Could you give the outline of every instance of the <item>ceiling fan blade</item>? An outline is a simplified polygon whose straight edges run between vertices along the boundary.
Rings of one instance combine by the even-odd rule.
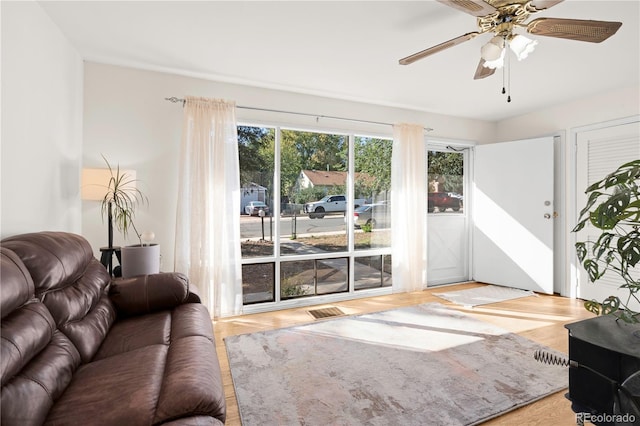
[[[484,66],[484,64],[485,60],[481,58],[480,60],[474,76],[474,80],[482,79],[492,75],[495,73],[495,69],[489,68]]]
[[[532,0],[530,4],[538,11],[547,9],[565,0]]]
[[[480,17],[488,15],[497,11],[497,9],[488,3],[482,0],[436,0],[446,5],[462,11],[477,17]]]
[[[481,33],[475,32],[471,32],[442,43],[419,52],[406,57],[399,60],[399,64],[404,65],[408,65],[416,61],[424,58],[430,55],[434,54],[472,39]]]
[[[621,22],[617,22],[585,20],[554,18],[540,18],[532,21],[527,25],[527,31],[532,34],[560,38],[597,43],[600,43],[616,33],[622,24]]]

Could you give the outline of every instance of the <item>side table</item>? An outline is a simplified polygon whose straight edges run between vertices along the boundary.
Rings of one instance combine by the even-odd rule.
[[[115,254],[120,265],[121,263],[121,248],[118,246],[111,247],[100,247],[101,254],[101,258],[100,262],[104,265],[108,272],[110,276],[113,276],[113,255]]]

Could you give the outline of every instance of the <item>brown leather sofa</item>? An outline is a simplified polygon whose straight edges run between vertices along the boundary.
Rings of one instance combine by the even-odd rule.
[[[1,383],[1,422],[2,426],[51,425],[218,425],[224,423],[226,414],[225,399],[209,313],[192,290],[184,274],[164,273],[112,281],[105,269],[94,257],[89,243],[80,235],[58,232],[42,232],[8,237],[0,243]]]

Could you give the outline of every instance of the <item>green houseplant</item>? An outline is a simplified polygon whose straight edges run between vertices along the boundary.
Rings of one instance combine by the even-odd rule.
[[[637,270],[640,258],[640,159],[621,165],[618,169],[601,180],[589,186],[585,192],[588,196],[587,204],[580,213],[579,221],[572,232],[578,232],[590,224],[601,232],[597,238],[575,243],[578,258],[588,274],[589,280],[594,283],[608,273],[618,275],[622,281],[620,287],[627,290],[628,296],[622,299],[616,296],[610,296],[602,301],[585,301],[585,308],[598,315],[612,314],[629,323],[640,323],[640,313],[632,310],[629,305],[634,301],[640,301],[640,275]]]
[[[113,222],[126,239],[130,231],[134,232],[139,244],[121,247],[121,262],[122,276],[126,278],[132,276],[159,272],[160,248],[158,244],[143,243],[141,234],[136,227],[134,221],[135,213],[138,206],[148,203],[148,199],[135,185],[136,179],[126,172],[121,171],[119,166],[113,167],[103,155],[104,160],[108,167],[110,176],[105,193],[101,201],[101,209],[103,218],[107,216],[109,224],[109,249],[113,248]]]
[[[113,247],[113,222],[126,239],[131,228],[133,230],[141,245],[142,245],[141,235],[138,231],[133,221],[136,209],[141,204],[148,203],[148,199],[135,185],[136,179],[133,179],[127,172],[121,172],[119,165],[113,168],[107,159],[103,155],[103,158],[109,170],[110,176],[104,195],[101,201],[101,210],[103,219],[107,217],[109,229],[109,248]]]

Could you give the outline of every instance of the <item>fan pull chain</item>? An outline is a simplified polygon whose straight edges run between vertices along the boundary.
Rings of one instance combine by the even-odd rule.
[[[502,89],[501,94],[507,94],[507,102],[511,102],[510,89],[511,84],[510,77],[510,56],[508,50],[508,44],[509,42],[505,35],[504,44],[504,50],[505,48],[504,54],[506,57],[504,65],[502,68]],[[504,83],[506,79],[506,84]]]
[[[511,56],[508,51],[506,52],[507,58],[507,68],[508,66],[507,75],[507,89],[508,87],[507,94],[507,102],[510,103],[511,101],[510,91],[511,91],[511,72],[510,61],[511,63],[510,56]]]

